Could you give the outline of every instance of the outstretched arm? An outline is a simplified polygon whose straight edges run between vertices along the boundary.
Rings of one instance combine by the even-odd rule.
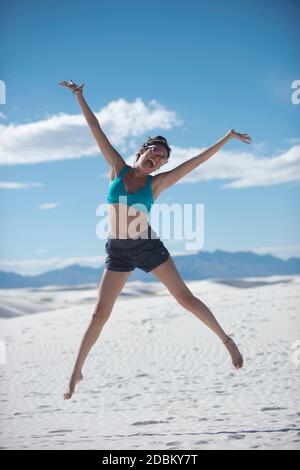
[[[112,167],[116,165],[118,167],[122,167],[125,165],[125,161],[117,151],[113,147],[101,128],[98,120],[95,115],[89,107],[83,95],[83,90],[82,92],[83,84],[78,86],[70,79],[69,82],[63,81],[60,82],[60,85],[64,86],[72,90],[76,96],[80,107],[85,118],[91,130],[104,157],[110,166]]]
[[[169,171],[161,173],[156,176],[157,180],[156,186],[159,187],[159,192],[165,189],[174,184],[188,173],[196,168],[207,160],[213,155],[230,140],[234,138],[241,140],[246,143],[251,143],[251,137],[247,134],[242,134],[238,133],[231,129],[227,134],[213,145],[202,152],[198,155],[188,160],[180,165]]]

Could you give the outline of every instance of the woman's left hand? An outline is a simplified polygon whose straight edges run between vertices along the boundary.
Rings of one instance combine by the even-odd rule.
[[[250,144],[252,139],[251,138],[248,134],[244,134],[236,132],[234,129],[230,129],[227,133],[226,135],[232,138],[238,139],[246,143]]]
[[[80,84],[81,85],[76,85],[76,83],[71,80],[65,81],[64,82],[63,80],[59,82],[60,85],[65,87],[73,91],[73,93],[76,89],[75,95],[77,91],[78,91],[82,93],[82,88],[83,90],[84,83]]]

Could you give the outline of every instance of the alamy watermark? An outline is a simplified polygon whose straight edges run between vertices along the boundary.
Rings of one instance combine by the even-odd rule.
[[[4,81],[0,80],[0,104],[6,104],[6,86]]]
[[[298,105],[300,102],[300,80],[294,80],[292,83],[291,88],[295,89],[296,90],[292,93],[291,98],[292,103]]]
[[[293,342],[291,346],[292,351],[291,358],[292,363],[293,363],[297,368],[300,363],[300,340],[297,340]]]
[[[2,365],[6,364],[6,345],[4,341],[2,340],[0,340],[0,365]]]
[[[171,204],[161,203],[154,203],[152,207],[151,214],[148,214],[147,207],[140,203],[127,207],[127,196],[120,196],[119,201],[118,210],[112,205],[108,211],[107,203],[101,203],[97,208],[96,213],[101,219],[98,223],[96,229],[96,234],[99,239],[106,239],[115,226],[124,226],[128,227],[128,236],[131,238],[148,238],[147,222],[149,217],[149,225],[154,225],[159,233],[159,236],[165,240],[177,240],[185,241],[185,250],[190,251],[203,249],[204,241],[204,204],[185,204],[175,203]],[[110,227],[109,231],[106,229]]]

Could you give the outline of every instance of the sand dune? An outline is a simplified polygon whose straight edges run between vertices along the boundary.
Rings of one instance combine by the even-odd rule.
[[[94,302],[88,299],[91,289],[82,290],[84,302],[78,301],[75,290],[59,292],[70,295],[72,306],[35,314],[0,320],[1,340],[5,342],[7,356],[5,365],[1,365],[1,425],[0,446],[7,449],[264,449],[291,449],[300,447],[299,372],[300,355],[291,347],[300,339],[299,308],[300,276],[276,276],[262,279],[266,283],[245,288],[208,281],[187,283],[194,294],[207,304],[227,331],[233,334],[244,355],[245,368],[237,372],[233,369],[227,352],[210,330],[175,301],[162,286],[128,285],[127,294],[117,300],[112,313],[84,368],[84,379],[71,401],[63,401],[63,394],[83,332],[89,320]],[[150,295],[136,296],[135,288],[143,294],[145,288],[153,289]]]
[[[43,312],[76,306],[80,303],[81,305],[85,304],[89,305],[97,300],[97,294],[98,284],[86,284],[88,285],[70,286],[50,286],[34,288],[0,289],[0,297],[1,301],[0,308],[0,318],[12,318],[18,316]],[[138,281],[133,281],[126,284],[120,296],[120,299],[127,297],[137,297],[149,295],[166,295],[167,291],[164,286],[156,282],[150,283],[146,283]]]

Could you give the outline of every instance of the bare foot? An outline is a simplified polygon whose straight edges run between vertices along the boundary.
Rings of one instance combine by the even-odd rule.
[[[76,385],[83,379],[82,372],[76,374],[72,374],[70,379],[68,389],[64,394],[64,399],[66,400],[71,398],[75,390]]]
[[[239,369],[243,367],[243,358],[237,346],[233,340],[232,338],[228,337],[228,338],[224,343],[228,351],[231,356],[233,365],[234,365],[235,369]]]

